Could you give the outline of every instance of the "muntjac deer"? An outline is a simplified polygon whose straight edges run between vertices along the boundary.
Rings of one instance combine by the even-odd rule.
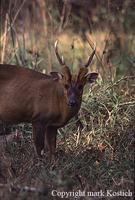
[[[62,69],[60,73],[56,72],[51,72],[50,75],[46,75],[27,68],[14,65],[0,64],[0,121],[13,124],[24,122],[32,123],[33,131],[33,139],[38,156],[41,156],[41,152],[46,145],[50,153],[50,158],[54,154],[56,146],[57,129],[64,126],[69,120],[77,114],[80,108],[82,99],[83,89],[87,82],[92,83],[97,79],[98,73],[94,72],[92,73],[88,73],[88,67],[91,63],[92,60],[95,53],[95,46],[92,53],[84,67],[80,68],[77,75],[72,75],[69,68],[65,63],[63,57],[60,57],[58,50],[58,41],[55,44],[55,52],[59,62],[62,66]]]

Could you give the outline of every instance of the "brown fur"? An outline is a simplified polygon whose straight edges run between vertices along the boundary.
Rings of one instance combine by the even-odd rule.
[[[50,76],[26,68],[13,65],[0,65],[0,120],[6,123],[14,124],[22,122],[27,122],[32,123],[33,131],[33,138],[37,153],[40,157],[41,153],[41,150],[44,149],[44,142],[49,149],[51,156],[55,151],[56,143],[57,129],[64,126],[72,117],[76,115],[79,109],[81,104],[82,96],[83,89],[76,94],[78,102],[76,106],[72,108],[67,104],[68,98],[68,93],[65,87],[65,83],[72,84],[76,84],[76,88],[77,86],[83,79],[83,87],[86,82],[84,76],[87,72],[86,68],[81,69],[78,75],[73,77],[72,76],[68,67],[63,67],[62,74],[65,77],[61,80],[57,79],[56,72],[55,75],[55,79],[53,79],[53,72]]]

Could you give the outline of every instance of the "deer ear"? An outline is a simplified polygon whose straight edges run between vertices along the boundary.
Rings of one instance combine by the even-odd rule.
[[[58,72],[50,72],[50,75],[52,79],[56,81],[59,80],[63,79],[63,74],[62,74]]]
[[[98,75],[98,73],[94,72],[92,73],[88,73],[86,76],[87,82],[92,83],[97,79]]]

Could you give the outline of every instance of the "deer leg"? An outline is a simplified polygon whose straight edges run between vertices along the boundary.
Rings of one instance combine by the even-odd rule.
[[[41,152],[44,148],[45,133],[45,126],[40,122],[35,122],[32,124],[33,132],[33,139],[35,147],[36,152],[39,157],[41,157]]]
[[[52,160],[52,155],[56,154],[55,153],[56,145],[57,129],[56,127],[47,127],[45,135],[46,135],[46,144],[49,151],[50,156],[50,160]]]

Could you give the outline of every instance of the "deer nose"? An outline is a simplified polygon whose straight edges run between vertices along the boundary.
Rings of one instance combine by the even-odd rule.
[[[70,100],[69,102],[69,106],[73,107],[77,104],[76,100]]]

